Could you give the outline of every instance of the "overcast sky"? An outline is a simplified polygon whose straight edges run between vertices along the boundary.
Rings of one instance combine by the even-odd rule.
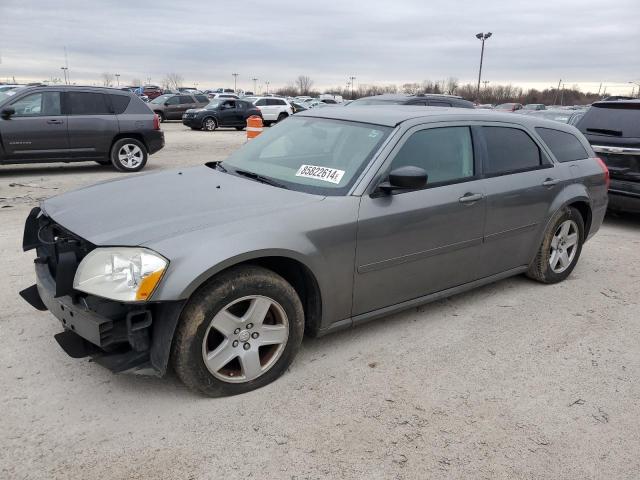
[[[41,80],[60,75],[66,45],[71,81],[88,84],[100,82],[101,72],[120,73],[120,84],[128,84],[135,78],[159,84],[167,72],[177,72],[185,78],[185,86],[197,83],[200,89],[233,86],[232,72],[239,72],[238,87],[251,89],[253,76],[276,87],[291,83],[300,73],[312,77],[317,88],[346,85],[348,75],[356,75],[356,84],[420,82],[454,76],[462,82],[476,82],[481,42],[474,37],[480,31],[494,32],[486,44],[483,78],[492,82],[544,88],[556,84],[561,77],[567,86],[575,84],[597,91],[599,83],[604,81],[608,92],[630,92],[629,80],[640,82],[640,0],[616,0],[612,2],[585,0],[482,0],[429,2],[408,0],[315,1],[295,0],[248,1],[236,0],[214,1],[43,0],[0,0],[0,80],[15,76],[18,81]]]

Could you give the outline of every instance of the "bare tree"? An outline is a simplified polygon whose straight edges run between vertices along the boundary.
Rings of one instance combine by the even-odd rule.
[[[107,72],[103,72],[100,77],[105,87],[109,87],[113,86],[113,83],[116,77],[112,74]]]
[[[450,77],[445,80],[444,85],[444,91],[446,94],[453,95],[455,94],[459,86],[459,82],[457,78],[453,77]]]
[[[175,73],[169,73],[165,75],[165,76],[162,82],[164,88],[176,90],[181,87],[184,79],[181,74]]]
[[[295,84],[298,88],[300,95],[308,95],[312,88],[314,82],[311,79],[311,78],[305,75],[301,75],[297,77]]]

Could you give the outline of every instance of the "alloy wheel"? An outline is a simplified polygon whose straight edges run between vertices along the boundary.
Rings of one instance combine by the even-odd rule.
[[[215,130],[217,125],[215,120],[211,118],[207,118],[204,123],[204,126],[207,131],[211,131]]]
[[[571,220],[566,220],[559,225],[552,239],[550,249],[549,264],[553,272],[558,273],[562,273],[572,264],[578,249],[579,230],[575,221]]]
[[[132,144],[125,144],[118,150],[118,159],[122,166],[128,169],[135,169],[142,163],[143,159],[143,154],[142,150],[138,145]]]
[[[207,368],[216,378],[229,383],[241,383],[253,380],[264,374],[275,364],[282,354],[286,346],[289,334],[289,324],[287,316],[281,305],[271,298],[258,295],[251,295],[233,301],[220,310],[211,321],[204,336],[202,347],[203,360]]]

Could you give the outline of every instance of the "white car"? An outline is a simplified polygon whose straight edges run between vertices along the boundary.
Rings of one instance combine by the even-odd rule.
[[[265,126],[266,125],[280,121],[294,113],[292,107],[286,99],[275,97],[244,97],[245,100],[251,101],[261,111]]]

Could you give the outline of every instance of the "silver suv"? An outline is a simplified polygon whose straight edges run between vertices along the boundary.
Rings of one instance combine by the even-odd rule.
[[[257,137],[223,161],[177,171],[166,171],[88,187],[46,200],[28,216],[24,233],[23,250],[36,249],[36,284],[20,293],[36,308],[47,309],[60,320],[64,331],[55,338],[72,357],[94,355],[95,361],[115,371],[139,370],[164,375],[169,362],[186,385],[212,396],[236,394],[264,386],[284,374],[297,353],[304,334],[324,335],[514,275],[525,274],[541,283],[554,284],[568,277],[578,262],[584,242],[598,232],[606,210],[608,173],[580,132],[571,126],[522,116],[469,109],[371,106],[304,111]],[[144,199],[144,210],[129,208],[138,204]]]

